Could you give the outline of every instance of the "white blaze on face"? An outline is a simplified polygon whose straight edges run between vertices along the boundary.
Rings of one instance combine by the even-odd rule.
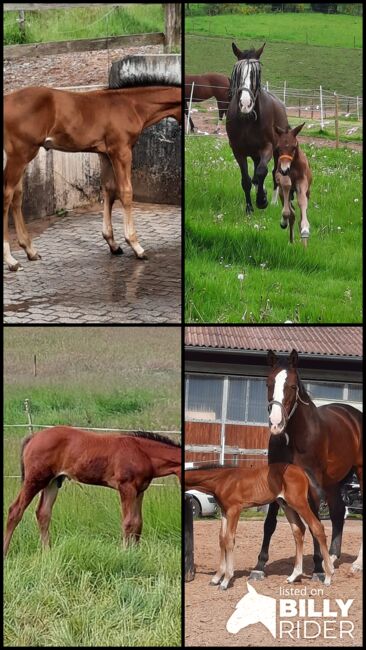
[[[281,168],[282,171],[285,172],[290,169],[291,160],[290,162],[290,160],[286,158],[287,159],[282,159],[280,164]]]
[[[241,112],[245,113],[249,113],[252,108],[252,101],[250,93],[245,90],[242,90],[239,100],[239,107]],[[251,69],[249,65],[245,65],[243,72],[243,76],[241,80],[241,86],[243,86],[249,90],[251,90]]]
[[[284,423],[281,422],[283,418],[282,414],[282,410],[278,404],[274,404],[271,408],[269,415],[270,425],[270,430],[272,434],[280,434],[283,430]],[[276,402],[283,403],[284,395],[284,387],[287,376],[287,371],[282,369],[277,375],[275,379],[274,391],[273,398]]]

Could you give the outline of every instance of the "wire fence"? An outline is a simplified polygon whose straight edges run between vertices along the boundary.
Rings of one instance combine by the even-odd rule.
[[[288,117],[303,119],[307,122],[303,131],[304,136],[307,130],[311,131],[311,136],[317,128],[320,136],[322,131],[334,133],[334,138],[338,146],[339,140],[352,142],[362,140],[363,134],[362,118],[363,114],[363,98],[359,96],[349,96],[326,90],[320,86],[316,89],[296,89],[287,87],[286,80],[281,86],[271,85],[266,81],[265,88],[279,98],[285,104]],[[193,107],[198,105],[194,93],[194,88],[209,88],[206,85],[193,82],[191,87],[189,96],[185,98],[188,110],[186,132],[189,134],[190,122],[194,120],[194,115],[205,114],[204,126],[216,125],[215,133],[219,132],[219,117],[218,108],[215,101],[211,99],[207,105],[204,100],[197,109]],[[199,129],[194,132],[195,135],[211,135],[206,130]],[[221,109],[230,102],[220,98]],[[215,86],[214,88],[225,90],[223,86]]]

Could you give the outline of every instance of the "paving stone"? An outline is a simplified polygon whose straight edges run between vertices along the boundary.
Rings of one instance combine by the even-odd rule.
[[[137,260],[131,248],[124,242],[122,214],[118,208],[113,211],[115,240],[122,243],[124,254],[117,257],[110,255],[108,248],[101,236],[102,212],[93,212],[86,214],[70,213],[50,226],[38,237],[34,239],[34,244],[42,256],[42,260],[30,263],[25,259],[22,251],[15,251],[15,257],[21,261],[23,268],[22,272],[12,273],[5,268],[4,279],[4,323],[51,323],[116,323],[181,322],[181,211],[179,206],[159,205],[135,203],[134,210],[138,237],[148,256],[148,260]]]

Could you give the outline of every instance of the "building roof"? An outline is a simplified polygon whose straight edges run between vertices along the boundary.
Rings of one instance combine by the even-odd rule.
[[[252,326],[230,327],[210,326],[186,326],[185,331],[185,345],[189,347],[210,348],[233,350],[238,349],[264,351],[271,349],[278,352],[290,352],[294,348],[300,353],[319,355],[347,356],[362,357],[362,327],[350,326],[310,327]]]

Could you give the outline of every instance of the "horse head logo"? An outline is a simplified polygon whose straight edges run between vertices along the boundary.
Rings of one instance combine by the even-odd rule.
[[[270,632],[275,639],[276,635],[276,599],[257,593],[255,589],[247,582],[248,593],[237,603],[236,608],[234,612],[229,619],[226,626],[228,632],[235,634],[249,625],[257,623],[262,623]]]

